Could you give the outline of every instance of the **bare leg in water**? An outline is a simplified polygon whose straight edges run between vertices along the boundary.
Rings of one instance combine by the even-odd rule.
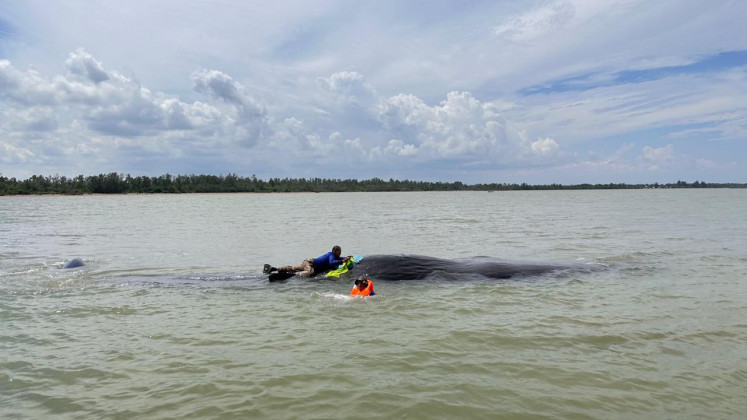
[[[306,259],[301,264],[293,266],[283,266],[276,268],[280,272],[294,272],[297,276],[304,277],[308,277],[314,274],[314,269],[312,263],[313,259]]]

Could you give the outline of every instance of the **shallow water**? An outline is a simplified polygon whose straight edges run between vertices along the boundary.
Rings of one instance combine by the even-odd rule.
[[[624,191],[160,195],[0,198],[0,418],[571,418],[743,418],[747,410],[747,221],[747,190],[628,190]],[[475,277],[413,282],[376,282],[377,297],[349,299],[350,280],[295,280],[270,285],[260,273],[262,263],[286,264],[325,252],[334,244],[341,244],[344,254],[418,254],[454,259],[480,255],[517,260],[583,263],[604,268],[498,281]],[[64,271],[56,267],[74,256],[83,258],[87,266]]]

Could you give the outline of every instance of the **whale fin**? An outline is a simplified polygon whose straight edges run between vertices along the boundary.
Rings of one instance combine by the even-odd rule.
[[[61,268],[66,269],[80,267],[81,267],[85,265],[82,259],[80,258],[75,258],[70,260]]]

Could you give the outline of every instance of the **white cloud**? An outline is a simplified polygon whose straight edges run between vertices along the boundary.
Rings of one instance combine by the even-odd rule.
[[[493,32],[500,38],[516,42],[529,42],[560,29],[574,16],[574,7],[571,2],[563,1],[557,1],[517,16],[513,16],[493,28]]]
[[[415,156],[418,152],[417,148],[412,144],[404,144],[401,140],[393,139],[389,141],[383,151],[388,154],[405,157],[411,156]]]
[[[379,108],[379,118],[383,125],[393,131],[407,136],[402,139],[411,143],[411,147],[397,153],[401,154],[414,155],[416,149],[420,158],[435,159],[469,157],[497,164],[508,164],[532,159],[533,154],[546,155],[558,149],[559,145],[551,138],[532,143],[527,140],[524,133],[514,128],[501,114],[497,105],[489,102],[481,102],[468,92],[449,92],[445,100],[431,107],[414,95],[402,94],[383,100]],[[397,149],[400,145],[396,143],[389,147]]]
[[[1,2],[0,15],[12,20],[14,32],[0,38],[0,131],[4,144],[33,153],[26,163],[4,171],[55,168],[53,150],[89,150],[89,161],[160,171],[172,163],[159,156],[178,157],[172,164],[196,172],[217,168],[224,171],[261,164],[281,155],[291,176],[294,166],[335,174],[339,164],[329,166],[326,156],[343,150],[358,166],[370,165],[371,173],[381,168],[415,168],[437,179],[442,167],[485,170],[522,168],[531,171],[579,162],[578,156],[594,155],[599,167],[636,171],[643,167],[706,168],[744,152],[747,82],[744,67],[731,63],[725,71],[709,69],[703,74],[682,74],[621,83],[617,76],[639,70],[696,63],[719,52],[747,50],[743,21],[747,3],[724,0],[681,2],[550,0],[526,2],[429,3],[426,8],[409,2],[349,3],[336,0],[313,2],[222,2],[214,4],[185,0],[71,3],[53,0],[43,2]],[[651,160],[657,153],[612,153],[633,138],[656,150],[668,142],[704,162],[674,154],[674,160]],[[215,158],[208,166],[200,166],[208,154]],[[530,88],[549,93],[526,95]]]
[[[11,62],[7,60],[0,60],[0,91],[6,94],[13,91],[17,89],[20,83],[19,80],[19,74],[13,67]]]
[[[53,111],[51,107],[43,106],[39,106],[18,110],[11,113],[7,112],[2,113],[3,118],[10,129],[22,136],[30,135],[34,136],[41,132],[54,131],[58,126],[58,120],[56,115]]]
[[[7,98],[11,103],[23,106],[34,105],[49,105],[55,103],[54,88],[53,84],[42,79],[35,71],[31,70],[25,73],[17,70],[9,60],[0,60],[0,97]]]
[[[130,137],[149,136],[164,130],[188,130],[201,129],[201,135],[208,133],[232,136],[235,141],[252,144],[258,140],[263,130],[265,111],[241,91],[241,86],[223,73],[213,70],[195,72],[193,79],[197,91],[223,103],[222,108],[202,102],[187,103],[160,93],[153,93],[136,81],[117,72],[107,72],[99,61],[81,48],[70,54],[67,63],[69,76],[59,75],[46,80],[33,71],[23,72],[16,70],[9,61],[0,61],[0,94],[12,100],[6,107],[17,110],[12,114],[20,121],[10,122],[17,130],[24,121],[38,129],[53,130],[57,124],[57,115],[67,123],[77,120],[86,120],[88,129],[104,134]],[[46,118],[38,115],[40,107],[44,107]],[[37,114],[38,118],[33,122],[28,114]]]
[[[604,161],[608,163],[614,162],[616,167],[632,171],[641,171],[647,173],[673,173],[687,171],[686,172],[717,169],[722,165],[712,160],[704,158],[694,158],[685,154],[677,152],[674,144],[668,144],[661,147],[644,146],[640,151],[640,154],[633,159],[629,160],[621,159],[611,159]],[[722,166],[733,166],[730,162]],[[625,151],[630,150],[631,147],[627,147]]]
[[[109,76],[103,68],[102,64],[91,55],[81,48],[78,48],[76,51],[70,54],[66,64],[70,74],[82,77],[95,83],[99,83],[108,80]]]
[[[267,130],[266,123],[266,111],[263,106],[256,103],[244,90],[243,86],[235,81],[228,75],[220,71],[203,69],[192,74],[194,89],[198,92],[222,101],[229,106],[223,109],[225,135],[232,137],[245,146],[252,146],[262,140]]]
[[[539,139],[531,144],[532,151],[538,154],[543,155],[547,155],[559,149],[558,143],[554,140],[550,138],[545,138],[543,139]]]
[[[671,143],[664,147],[656,148],[648,146],[644,147],[638,160],[645,168],[650,170],[669,169],[678,162],[674,152],[674,147]]]
[[[716,162],[708,159],[695,159],[695,164],[698,169],[710,169],[717,168],[720,164]],[[730,166],[734,164],[731,161],[728,165]]]
[[[8,143],[0,141],[0,157],[0,162],[7,164],[16,164],[29,162],[35,155],[31,150]]]
[[[329,78],[317,78],[317,83],[320,88],[329,93],[339,98],[344,102],[349,103],[361,103],[368,106],[376,95],[375,91],[365,80],[364,76],[358,72],[350,71],[343,71],[332,74]]]
[[[308,149],[309,145],[308,140],[310,135],[313,135],[298,118],[290,117],[284,120],[283,123],[275,125],[270,145],[278,148],[287,150],[290,153],[296,152],[300,149]]]
[[[629,83],[579,90],[561,91],[539,95],[531,95],[522,99],[523,106],[505,111],[507,116],[519,127],[532,133],[552,133],[553,138],[560,140],[565,144],[591,142],[603,137],[672,126],[671,134],[665,136],[670,139],[704,135],[712,138],[737,139],[747,135],[747,127],[743,123],[747,118],[747,103],[743,99],[747,94],[747,71],[725,74],[716,73],[711,77],[683,74],[637,83]],[[697,128],[680,128],[693,125],[702,125]]]
[[[239,106],[244,106],[246,99],[244,95],[240,93],[240,87],[231,77],[224,73],[217,70],[211,70],[203,69],[192,74],[192,79],[196,91],[203,93],[222,100],[227,103]]]
[[[74,149],[99,152],[98,161],[117,166],[126,155],[141,150],[143,155],[154,153],[181,156],[194,154],[194,144],[222,144],[228,147],[251,147],[261,141],[266,130],[265,110],[243,92],[242,86],[223,73],[211,69],[194,73],[195,90],[205,95],[212,103],[197,101],[189,103],[161,92],[153,92],[132,78],[115,71],[107,71],[102,63],[82,48],[70,54],[66,62],[67,73],[45,78],[34,70],[20,71],[7,60],[0,61],[0,98],[7,99],[0,103],[0,136],[6,139],[3,147],[4,161],[29,162],[31,157],[48,164],[65,156],[65,151]],[[122,153],[111,153],[119,148]],[[32,138],[34,143],[27,145]]]

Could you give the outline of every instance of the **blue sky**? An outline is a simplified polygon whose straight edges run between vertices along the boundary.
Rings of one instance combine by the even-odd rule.
[[[138,175],[228,173],[259,177],[390,178],[439,181],[556,183],[661,182],[677,181],[747,182],[747,32],[743,25],[747,1],[540,0],[526,1],[295,1],[181,0],[109,2],[9,1],[0,2],[0,175],[24,179],[33,174],[69,176],[116,172]]]

